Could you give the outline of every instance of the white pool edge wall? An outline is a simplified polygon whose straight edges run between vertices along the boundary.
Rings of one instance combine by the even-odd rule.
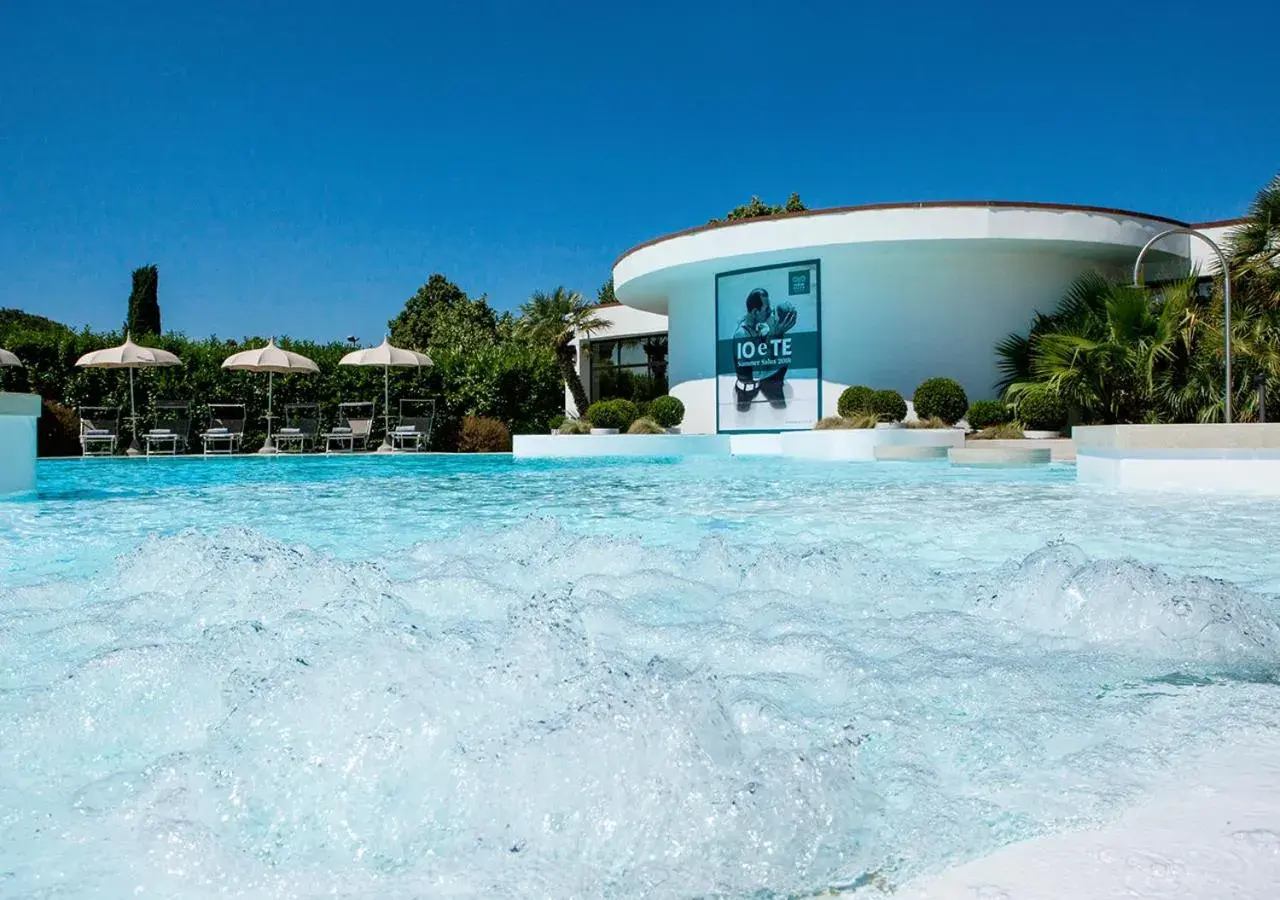
[[[1081,483],[1122,490],[1145,491],[1155,490],[1198,491],[1280,496],[1280,423],[1243,423],[1233,424],[1120,425],[1075,427],[1071,433],[1076,449],[1077,480]]]
[[[0,498],[17,495],[34,491],[36,486],[37,422],[41,412],[41,398],[37,395],[0,392]]]
[[[547,458],[730,456],[778,456],[798,459],[859,461],[874,462],[876,446],[915,446],[964,447],[965,434],[959,429],[927,429],[885,428],[881,429],[843,429],[798,431],[763,434],[590,435],[518,435],[513,438],[513,457],[526,459]]]

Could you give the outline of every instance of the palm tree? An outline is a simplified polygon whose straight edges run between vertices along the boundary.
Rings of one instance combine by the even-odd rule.
[[[579,294],[558,286],[551,294],[539,291],[520,307],[521,316],[517,324],[518,333],[527,340],[548,347],[554,352],[565,384],[573,396],[579,415],[585,414],[589,400],[576,367],[575,350],[571,343],[578,334],[588,335],[608,327],[610,323],[596,314],[596,309]]]
[[[1092,274],[1077,281],[1050,322],[1051,328],[1028,339],[1030,377],[1014,382],[1006,393],[1014,401],[1034,384],[1045,384],[1066,404],[1079,410],[1086,419],[1115,423],[1159,420],[1169,417],[1169,411],[1159,401],[1174,389],[1169,377],[1179,361],[1194,359],[1195,335],[1189,310],[1195,286],[1194,278],[1167,285],[1158,293],[1127,285],[1113,285]]]

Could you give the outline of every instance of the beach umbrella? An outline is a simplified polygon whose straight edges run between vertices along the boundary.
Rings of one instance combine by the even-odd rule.
[[[22,367],[23,365],[20,359],[14,353],[0,348],[0,368],[9,367]],[[0,389],[3,385],[3,380],[0,376]]]
[[[385,430],[383,443],[379,448],[379,452],[387,452],[391,450],[390,434],[389,389],[389,370],[392,366],[405,368],[431,366],[432,362],[428,355],[420,352],[395,347],[389,344],[389,337],[384,336],[383,342],[379,346],[353,351],[347,354],[339,361],[340,365],[384,367],[384,412]]]
[[[130,405],[130,417],[132,432],[131,442],[126,452],[130,455],[139,455],[141,451],[137,441],[137,420],[134,393],[134,369],[182,365],[181,360],[173,353],[159,349],[146,347],[134,344],[126,331],[125,341],[122,345],[90,352],[80,357],[75,364],[79,367],[118,369],[129,369]]]
[[[267,423],[267,434],[263,447],[257,452],[268,454],[276,452],[271,431],[274,374],[318,373],[319,369],[315,362],[304,356],[278,347],[271,338],[266,346],[236,353],[228,357],[222,364],[222,368],[231,370],[269,373],[269,383]]]

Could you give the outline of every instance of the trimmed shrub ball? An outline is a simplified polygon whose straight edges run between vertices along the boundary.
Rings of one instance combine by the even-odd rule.
[[[982,399],[973,402],[967,412],[965,418],[972,430],[979,431],[995,426],[1006,424],[1012,421],[1014,415],[1008,404],[1000,400]]]
[[[900,393],[894,390],[878,390],[873,392],[870,401],[870,411],[882,422],[899,422],[906,417],[907,409],[905,401]]]
[[[861,414],[871,412],[871,399],[874,393],[871,388],[860,385],[854,385],[847,388],[842,392],[838,400],[837,408],[840,416],[846,418],[851,418]]]
[[[503,452],[510,451],[512,445],[510,431],[502,421],[486,417],[467,416],[462,420],[458,442],[458,452]]]
[[[963,387],[953,379],[937,377],[928,379],[918,386],[913,396],[913,402],[916,415],[922,419],[940,419],[948,425],[952,425],[964,417],[969,407],[969,402]]]
[[[1016,405],[1017,418],[1027,430],[1044,431],[1059,431],[1065,425],[1067,415],[1065,406],[1054,391],[1043,385],[1035,385],[1021,394]]]
[[[618,411],[621,423],[617,427],[622,431],[626,431],[640,416],[640,412],[636,404],[630,400],[622,399],[617,399],[609,401]]]
[[[622,411],[618,409],[612,400],[595,401],[587,408],[585,417],[594,428],[615,428],[621,430],[626,428],[631,423],[624,423]]]
[[[657,398],[652,401],[649,408],[649,414],[651,418],[664,428],[673,428],[679,426],[683,420],[685,408],[681,400],[672,396],[666,395]]]

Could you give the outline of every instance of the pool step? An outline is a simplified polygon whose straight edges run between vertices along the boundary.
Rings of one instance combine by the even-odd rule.
[[[1025,448],[1005,446],[993,447],[977,447],[970,445],[963,448],[950,448],[948,455],[951,464],[959,466],[976,467],[1023,467],[1049,464],[1051,456],[1050,448],[1029,447]]]
[[[906,445],[879,445],[874,447],[874,458],[878,461],[935,461],[947,459],[948,446]]]

